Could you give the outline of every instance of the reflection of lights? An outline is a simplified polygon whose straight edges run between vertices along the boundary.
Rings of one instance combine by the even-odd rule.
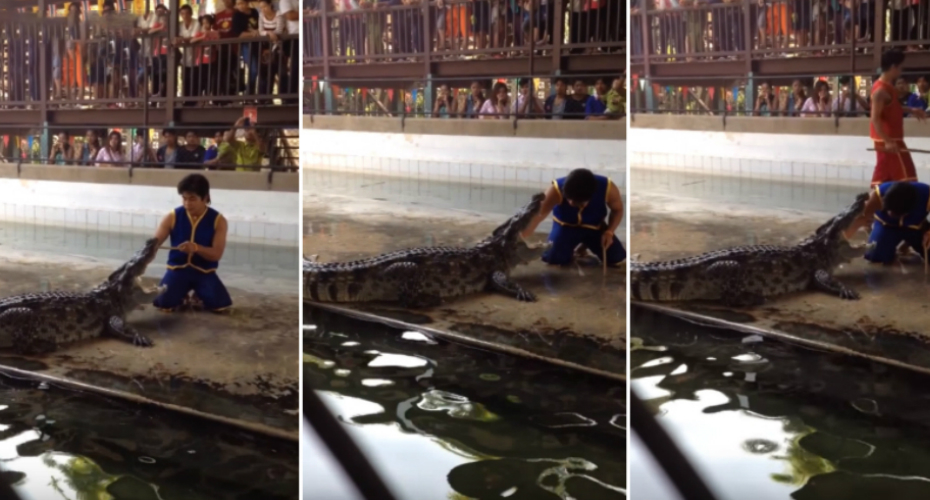
[[[675,376],[684,374],[688,372],[688,368],[687,364],[682,364],[669,374],[671,376]]]
[[[639,368],[649,368],[659,366],[673,362],[675,360],[671,357],[661,357],[642,364]]]
[[[402,333],[401,338],[404,340],[426,343],[427,344],[434,345],[438,343],[431,338],[420,332],[412,331],[408,331]]]
[[[355,341],[346,341],[345,343],[344,341],[341,345],[345,347],[352,347],[360,345],[360,343]]]
[[[576,423],[561,424],[557,425],[551,425],[547,427],[552,428],[580,427],[592,427],[597,425],[597,422],[576,412],[561,412],[554,415],[570,415],[578,418],[580,421]]]
[[[622,430],[626,431],[626,415],[622,414],[616,414],[611,417],[609,424]]]
[[[380,353],[366,365],[369,367],[390,367],[413,368],[426,366],[428,361],[420,357],[405,355]]]
[[[501,493],[502,498],[503,497],[509,497],[516,493],[518,489],[516,488],[518,487],[511,487],[511,488]]]
[[[385,379],[365,379],[361,382],[363,386],[372,387],[378,387],[382,386],[393,385],[394,383],[393,381]]]

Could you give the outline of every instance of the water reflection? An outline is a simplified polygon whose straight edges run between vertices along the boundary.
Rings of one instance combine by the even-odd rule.
[[[315,324],[317,328],[304,330],[304,387],[316,389],[391,486],[402,499],[483,499],[487,498],[589,500],[625,498],[625,387],[613,382],[539,363],[464,347],[412,332],[401,332],[307,308],[305,322]],[[350,370],[348,376],[337,376],[335,370]]]
[[[805,350],[769,340],[700,327],[634,307],[631,326],[636,338],[631,356],[633,390],[643,398],[723,499],[859,499],[890,498],[901,500],[930,498],[930,391],[926,391],[927,377],[858,359]]]
[[[53,498],[135,500],[204,499],[298,499],[297,445],[265,439],[197,420],[185,419],[173,414],[37,384],[0,378],[0,431],[0,480],[11,484],[23,500],[44,500]]]

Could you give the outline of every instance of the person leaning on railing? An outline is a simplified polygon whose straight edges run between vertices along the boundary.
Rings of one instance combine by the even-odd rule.
[[[205,163],[216,166],[220,169],[229,169],[231,164],[235,164],[235,171],[252,171],[260,169],[263,155],[263,145],[254,128],[250,126],[244,127],[247,117],[243,117],[236,121],[232,128],[224,134],[223,142],[219,145],[216,158]],[[237,139],[237,132],[239,128],[243,129],[243,140]]]
[[[77,153],[74,147],[69,143],[68,132],[62,132],[58,134],[57,141],[50,150],[48,162],[50,164],[65,165],[73,165],[77,159]]]

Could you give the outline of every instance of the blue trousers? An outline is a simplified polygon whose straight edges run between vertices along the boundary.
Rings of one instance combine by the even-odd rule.
[[[875,243],[875,247],[865,254],[865,259],[871,262],[889,264],[895,260],[898,246],[903,241],[913,248],[919,255],[923,256],[923,233],[916,230],[907,228],[887,227],[876,221],[873,226],[868,243]]]
[[[602,231],[577,227],[569,227],[554,223],[548,239],[553,246],[543,254],[542,260],[552,265],[565,265],[570,263],[573,257],[574,250],[579,244],[583,244],[600,259],[602,255],[602,247],[601,243]],[[615,235],[612,244],[608,247],[606,256],[607,264],[612,266],[622,263],[626,258],[626,250]]]
[[[202,301],[205,309],[212,311],[222,310],[231,306],[232,302],[227,290],[215,272],[204,273],[188,267],[175,270],[168,269],[160,284],[168,286],[167,291],[154,300],[154,306],[163,309],[174,309],[181,305],[189,292],[193,290]]]

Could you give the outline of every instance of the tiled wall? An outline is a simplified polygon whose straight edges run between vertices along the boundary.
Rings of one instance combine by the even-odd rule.
[[[734,133],[634,128],[630,130],[630,161],[632,166],[653,169],[782,181],[809,184],[861,186],[870,182],[875,163],[875,153],[867,150],[872,144],[868,137],[779,134]],[[930,155],[914,154],[918,178],[930,178]],[[930,139],[916,138],[908,140],[908,147],[916,149],[930,149]]]
[[[402,178],[415,178],[495,185],[539,187],[575,168],[587,168],[612,178],[621,188],[625,183],[626,153],[626,141],[592,140],[577,140],[398,134],[358,132],[337,132],[322,130],[302,130],[301,163],[304,169],[360,173],[369,173]]]
[[[165,213],[180,205],[180,199],[174,187],[134,186],[130,185],[74,183],[47,181],[23,181],[16,179],[0,179],[0,191],[3,195],[0,205],[0,216],[3,220],[38,225],[59,226],[138,234],[152,234]],[[228,190],[211,190],[212,207],[223,213],[230,225],[229,241],[270,245],[296,245],[299,240],[299,193]]]

